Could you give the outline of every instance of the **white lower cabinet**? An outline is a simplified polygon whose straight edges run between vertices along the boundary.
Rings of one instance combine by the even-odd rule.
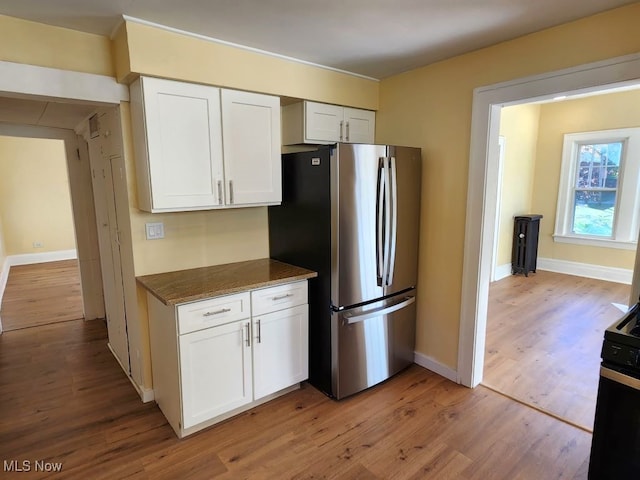
[[[308,375],[308,309],[306,304],[263,315],[253,319],[254,333],[253,353],[254,375],[254,398],[259,399],[306,379]]]
[[[155,400],[180,438],[298,387],[300,382],[308,378],[308,323],[307,280],[173,306],[164,305],[152,295],[148,294],[149,320],[154,392]]]
[[[250,322],[246,320],[203,330],[180,336],[179,340],[183,427],[186,429],[249,403],[253,400],[252,395],[252,357],[251,346],[246,340]]]

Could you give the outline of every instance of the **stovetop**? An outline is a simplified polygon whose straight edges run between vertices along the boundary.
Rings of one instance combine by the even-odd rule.
[[[605,331],[605,340],[610,340],[623,343],[629,345],[640,347],[640,302],[633,306],[625,315],[625,316],[618,320]]]
[[[603,365],[612,366],[618,366],[625,369],[631,369],[635,374],[640,372],[640,303],[634,306],[620,319],[605,330],[604,339],[601,355],[603,361]]]

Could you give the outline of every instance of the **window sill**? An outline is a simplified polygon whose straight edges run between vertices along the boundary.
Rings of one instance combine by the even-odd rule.
[[[565,235],[559,235],[555,234],[553,236],[554,242],[598,247],[605,248],[609,248],[627,250],[637,250],[637,243],[610,239],[605,239],[590,237],[581,237]]]

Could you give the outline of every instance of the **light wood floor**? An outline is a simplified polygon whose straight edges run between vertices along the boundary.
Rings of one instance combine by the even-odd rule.
[[[415,365],[384,384],[340,402],[333,401],[304,383],[303,388],[180,441],[155,405],[142,403],[106,346],[107,336],[103,321],[72,321],[10,332],[0,335],[0,460],[61,462],[63,470],[58,476],[44,473],[14,474],[16,478],[115,479],[425,479],[499,480],[586,479],[591,435],[483,387],[466,389]]]
[[[83,318],[83,310],[79,272],[77,260],[60,261],[28,265],[12,266],[9,271],[8,279],[1,306],[2,328],[6,331]]]
[[[600,358],[604,330],[624,314],[611,303],[628,304],[631,286],[538,270],[527,277],[519,275],[508,277],[492,284],[490,288],[484,375],[483,384],[592,431],[597,392]]]

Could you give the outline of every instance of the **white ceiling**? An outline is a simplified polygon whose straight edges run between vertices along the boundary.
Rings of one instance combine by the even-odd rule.
[[[44,23],[109,36],[120,22],[123,14],[150,22],[375,78],[383,78],[427,64],[626,4],[634,3],[634,0],[84,0],[0,0],[0,13]]]

